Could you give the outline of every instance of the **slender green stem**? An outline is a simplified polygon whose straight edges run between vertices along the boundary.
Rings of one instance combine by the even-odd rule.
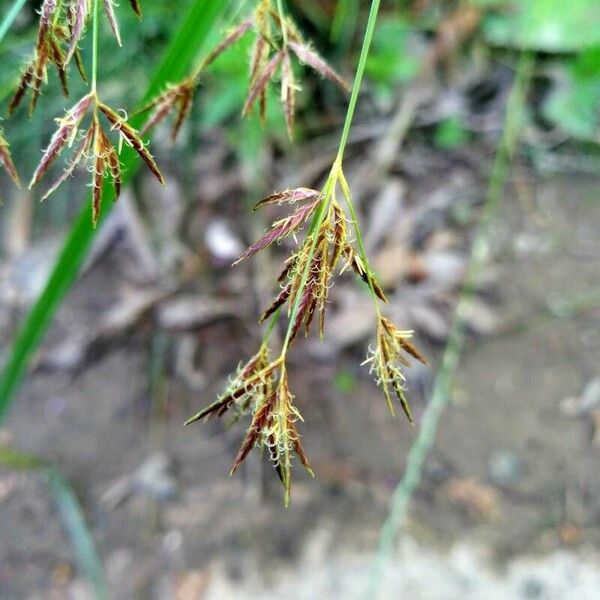
[[[97,76],[98,54],[99,23],[98,8],[98,0],[94,0],[93,7],[93,22],[92,45],[92,70],[91,93],[95,95],[97,90]]]
[[[0,24],[0,43],[7,33],[21,10],[25,4],[26,0],[15,0],[15,1]]]
[[[519,125],[527,87],[532,72],[534,61],[528,53],[522,53],[517,67],[515,80],[506,106],[504,128],[493,166],[483,211],[472,248],[469,264],[448,338],[440,369],[436,377],[431,399],[424,413],[418,437],[409,451],[405,473],[393,494],[389,514],[381,529],[378,552],[370,576],[369,587],[364,597],[371,599],[377,598],[386,562],[393,551],[397,534],[405,521],[410,501],[421,480],[425,460],[435,440],[441,417],[450,400],[450,389],[452,378],[457,368],[465,339],[464,314],[471,304],[474,292],[474,283],[483,269],[487,255],[490,226],[500,205],[510,161],[518,139]]]
[[[380,0],[372,0],[370,11],[365,34],[356,74],[351,94],[351,98],[349,104],[339,146],[338,150],[337,159],[341,165],[347,144],[357,102],[363,78],[367,60],[374,32],[380,4]]]
[[[327,180],[321,193],[323,199],[316,212],[311,222],[308,235],[312,237],[311,247],[304,268],[295,301],[290,312],[290,316],[287,330],[282,349],[282,356],[285,356],[291,340],[295,322],[297,317],[302,299],[302,294],[306,286],[310,273],[311,266],[318,240],[316,233],[322,224],[329,209],[331,199],[336,185],[341,175],[343,157],[347,143],[363,78],[381,0],[372,0],[368,21],[357,69],[352,88],[351,96],[339,145],[337,155]]]

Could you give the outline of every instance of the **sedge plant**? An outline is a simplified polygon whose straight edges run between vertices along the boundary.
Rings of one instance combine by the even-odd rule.
[[[349,268],[366,285],[372,298],[377,322],[375,341],[365,361],[384,393],[390,412],[394,414],[393,396],[397,397],[408,419],[412,422],[410,406],[406,398],[403,368],[409,366],[409,356],[425,363],[426,359],[411,342],[412,332],[399,330],[383,313],[381,304],[386,302],[385,295],[371,268],[349,186],[343,170],[344,156],[364,74],[365,67],[375,27],[380,1],[372,0],[371,7],[358,65],[337,153],[328,176],[321,190],[306,188],[290,189],[270,195],[256,204],[255,209],[275,204],[292,206],[292,213],[274,222],[265,234],[240,256],[235,264],[254,255],[268,246],[293,236],[295,240],[302,226],[308,225],[307,232],[285,262],[278,280],[280,288],[272,303],[262,315],[261,320],[272,319],[261,344],[256,354],[238,369],[227,388],[214,402],[189,419],[188,424],[210,416],[221,416],[231,409],[237,416],[250,415],[250,423],[230,473],[235,472],[254,447],[266,449],[284,488],[284,500],[286,507],[290,500],[292,475],[292,459],[294,454],[310,474],[314,473],[302,444],[298,426],[302,419],[291,392],[287,364],[288,353],[301,330],[307,335],[316,321],[321,339],[325,332],[325,319],[329,290],[338,272]],[[288,325],[278,355],[272,359],[269,340],[285,305],[287,309]],[[283,22],[282,1],[278,0],[278,14]],[[283,29],[282,34],[283,49],[288,41]]]
[[[225,392],[218,399],[189,419],[187,423],[233,411],[238,418],[247,415],[251,420],[231,472],[235,472],[254,447],[267,450],[283,486],[286,507],[290,499],[293,455],[313,475],[298,428],[302,418],[290,388],[287,357],[301,330],[308,336],[314,325],[323,339],[329,291],[337,276],[349,269],[364,283],[372,299],[376,321],[375,335],[364,362],[381,388],[390,411],[393,415],[395,397],[411,423],[413,418],[405,392],[404,368],[410,366],[410,357],[426,364],[426,359],[411,342],[412,332],[400,330],[384,315],[385,294],[370,266],[352,196],[342,167],[381,0],[372,0],[356,73],[352,87],[321,57],[284,9],[283,0],[259,0],[249,16],[236,23],[217,45],[202,58],[183,79],[169,84],[138,112],[148,113],[146,123],[139,132],[122,113],[102,102],[97,80],[99,26],[102,10],[118,44],[122,44],[115,4],[112,0],[43,0],[39,13],[39,29],[33,55],[27,62],[8,108],[12,114],[29,93],[29,112],[34,110],[48,76],[49,66],[53,66],[67,96],[69,71],[72,62],[85,82],[88,78],[79,47],[89,22],[92,26],[91,74],[89,91],[58,119],[56,130],[31,178],[30,187],[37,185],[64,150],[72,148],[72,156],[62,173],[42,195],[42,201],[58,188],[80,164],[87,164],[92,178],[92,223],[98,223],[105,178],[113,182],[115,199],[122,186],[121,145],[128,144],[162,184],[166,183],[144,140],[144,135],[173,112],[172,136],[174,140],[190,111],[203,71],[245,35],[255,35],[250,61],[248,95],[241,112],[244,117],[257,106],[260,117],[265,118],[268,87],[278,82],[289,137],[293,140],[296,96],[300,87],[294,65],[295,59],[351,94],[336,156],[322,189],[296,188],[274,193],[257,203],[256,210],[275,205],[290,206],[290,214],[274,221],[268,231],[239,257],[235,265],[275,243],[291,237],[296,243],[278,278],[279,290],[260,320],[270,322],[257,353],[237,370]],[[0,162],[17,184],[20,180],[4,138],[0,132]],[[275,357],[271,347],[272,332],[284,314],[288,317],[284,339]],[[141,17],[141,3],[131,0],[131,8]]]

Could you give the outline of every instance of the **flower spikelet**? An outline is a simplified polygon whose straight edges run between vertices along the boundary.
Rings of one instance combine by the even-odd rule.
[[[398,330],[394,324],[382,315],[379,319],[375,347],[369,349],[369,354],[363,364],[368,365],[378,385],[382,387],[390,411],[394,416],[394,411],[392,399],[392,394],[395,393],[409,421],[413,422],[411,409],[405,395],[405,378],[402,372],[402,367],[409,367],[410,363],[405,354],[427,365],[427,359],[409,342],[414,332]]]

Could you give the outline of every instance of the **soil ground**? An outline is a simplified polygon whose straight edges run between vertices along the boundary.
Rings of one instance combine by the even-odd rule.
[[[291,508],[283,509],[280,491],[257,456],[233,479],[227,476],[242,433],[240,426],[226,430],[219,421],[182,428],[184,419],[214,396],[237,361],[252,351],[253,342],[241,328],[223,322],[206,329],[198,339],[200,360],[211,386],[201,398],[174,377],[153,377],[152,358],[161,342],[150,324],[91,360],[78,375],[37,372],[28,378],[3,433],[21,451],[41,454],[54,462],[80,496],[111,584],[111,598],[342,598],[361,597],[392,493],[403,471],[406,454],[415,437],[432,375],[425,374],[412,396],[418,425],[412,429],[402,418],[390,419],[384,401],[350,354],[327,361],[299,354],[291,376],[307,425],[303,429],[304,443],[318,476],[314,480],[297,470]],[[578,396],[592,378],[600,376],[600,316],[597,308],[565,310],[567,304],[600,287],[598,227],[600,218],[597,181],[556,177],[534,180],[532,204],[508,193],[490,240],[499,296],[495,309],[500,325],[492,336],[470,337],[455,380],[452,402],[441,423],[438,440],[426,466],[424,481],[412,503],[410,520],[394,559],[385,567],[382,598],[600,598],[600,448],[592,416],[570,417],[561,408],[564,398]],[[88,598],[87,587],[76,570],[71,548],[41,477],[0,470],[0,598]],[[46,352],[72,331],[80,331],[112,302],[121,251],[117,248],[76,285],[46,343]],[[342,386],[340,373],[351,373],[351,386]],[[442,349],[431,347],[434,366]]]

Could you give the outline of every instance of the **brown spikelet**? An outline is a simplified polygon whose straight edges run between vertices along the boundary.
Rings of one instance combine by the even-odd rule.
[[[44,201],[66,181],[72,174],[77,166],[82,160],[85,154],[90,148],[93,138],[94,130],[92,126],[86,134],[69,162],[63,172],[51,185],[41,198],[41,201]]]
[[[260,438],[261,432],[265,427],[269,421],[269,414],[276,399],[273,393],[270,398],[257,410],[247,431],[241,446],[234,460],[230,475],[234,474]]]
[[[133,10],[138,17],[138,18],[142,18],[142,15],[141,4],[140,0],[130,0],[130,3]]]
[[[21,103],[33,79],[34,73],[34,64],[29,64],[22,73],[14,93],[9,103],[7,111],[11,116]]]
[[[223,53],[232,46],[250,30],[254,24],[252,18],[244,21],[225,36],[225,38],[209,53],[203,61],[202,68],[206,67],[210,64]]]
[[[193,90],[190,86],[181,91],[182,92],[176,104],[177,112],[175,121],[174,121],[171,133],[171,138],[174,143],[180,131],[184,121],[191,110],[193,98]]]
[[[29,187],[31,189],[43,176],[65,147],[73,142],[76,136],[79,125],[89,106],[92,100],[92,95],[86,95],[76,105],[71,108],[63,118],[57,120],[59,127],[51,139],[50,143],[44,152],[43,156],[32,177]]]
[[[291,291],[291,286],[288,284],[283,288],[273,301],[269,308],[264,312],[260,318],[259,322],[263,322],[267,319],[279,308],[287,301],[290,295]]]
[[[309,46],[303,43],[295,41],[290,41],[289,46],[301,62],[309,66],[322,76],[335,83],[346,92],[350,92],[350,85],[333,69]]]
[[[336,267],[343,252],[347,236],[347,229],[345,216],[341,208],[337,202],[332,202],[333,220],[333,233],[332,238],[333,250],[330,258],[329,267],[332,271]]]
[[[115,201],[120,196],[122,183],[122,177],[121,166],[119,158],[116,150],[114,146],[110,145],[107,156],[107,162],[108,168],[111,174],[112,179],[115,192]]]
[[[309,188],[296,188],[294,189],[289,189],[282,192],[275,193],[265,198],[259,202],[253,207],[253,211],[268,205],[277,204],[293,204],[310,200],[320,197],[320,192]]]
[[[2,130],[0,128],[0,163],[4,168],[16,185],[20,186],[20,181],[17,170],[15,166],[10,152],[9,145],[3,134]]]
[[[103,184],[106,158],[109,145],[108,141],[96,117],[93,124],[94,134],[93,163],[92,182],[92,194],[93,198],[92,207],[92,223],[95,228],[99,218],[102,199]]]
[[[300,207],[291,215],[273,223],[270,230],[262,237],[245,251],[233,264],[235,265],[243,260],[252,256],[275,241],[279,241],[298,229],[311,215],[320,202],[319,197],[307,205]]]
[[[295,101],[296,87],[291,61],[288,53],[286,52],[283,57],[282,64],[281,91],[281,100],[284,110],[287,129],[289,139],[293,141],[294,135]]]
[[[141,113],[151,110],[153,110],[139,133],[143,135],[164,120],[169,113],[174,109],[176,114],[171,133],[171,140],[175,141],[185,119],[191,110],[195,86],[195,82],[188,78],[177,84],[170,85],[167,89],[139,111]]]
[[[123,45],[122,44],[120,32],[114,9],[114,5],[113,0],[103,0],[103,4],[104,10],[106,15],[111,29],[119,46]]]
[[[361,259],[350,245],[348,244],[344,246],[343,253],[349,265],[356,274],[368,285],[372,285],[375,293],[382,301],[387,303],[387,299],[383,290],[373,275],[368,273]]]
[[[67,97],[69,96],[68,83],[68,77],[67,72],[64,66],[64,54],[62,50],[55,39],[52,37],[49,41],[50,51],[51,51],[50,60],[54,64],[58,74],[63,94]]]
[[[70,18],[69,22],[70,28],[70,38],[67,51],[65,57],[65,65],[69,63],[75,52],[79,42],[83,34],[85,26],[90,10],[90,0],[72,0],[70,4]]]
[[[283,59],[284,53],[283,51],[278,51],[271,59],[251,83],[250,90],[242,111],[242,115],[245,116],[251,111],[257,98],[266,91],[267,84],[271,79]]]
[[[127,143],[134,149],[146,164],[150,170],[161,184],[165,186],[165,180],[154,159],[135,129],[124,120],[113,110],[104,104],[100,102],[98,106],[110,123],[113,129],[119,132]]]

